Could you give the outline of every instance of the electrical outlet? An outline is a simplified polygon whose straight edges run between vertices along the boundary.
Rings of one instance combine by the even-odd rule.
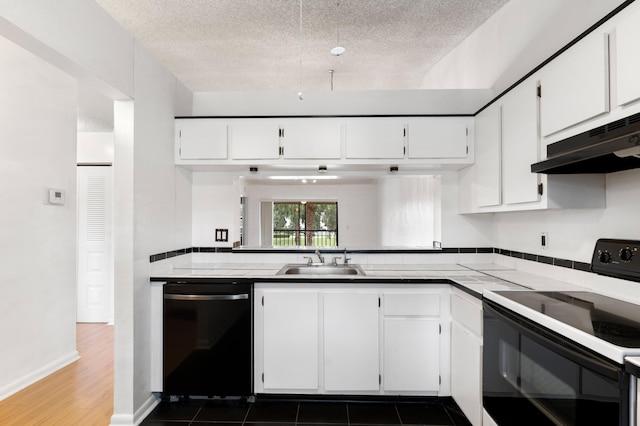
[[[215,241],[218,242],[228,242],[228,229],[216,229],[215,232]]]
[[[540,245],[542,249],[548,249],[549,244],[548,233],[546,232],[541,232],[540,237]]]

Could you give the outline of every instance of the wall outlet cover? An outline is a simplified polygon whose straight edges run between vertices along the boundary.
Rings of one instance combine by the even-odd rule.
[[[66,191],[60,189],[50,188],[45,189],[45,203],[52,205],[65,205],[66,195]]]

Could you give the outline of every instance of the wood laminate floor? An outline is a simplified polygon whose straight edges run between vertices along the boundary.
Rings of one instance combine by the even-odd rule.
[[[81,358],[75,362],[0,402],[0,426],[48,426],[52,425],[69,426],[105,426],[109,424],[113,409],[113,326],[102,324],[77,324],[77,348]]]

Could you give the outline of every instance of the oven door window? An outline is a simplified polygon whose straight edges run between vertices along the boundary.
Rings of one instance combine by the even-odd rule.
[[[612,365],[610,369],[603,367],[601,360],[588,360],[584,353],[571,352],[569,346],[550,341],[548,336],[537,335],[516,322],[491,314],[491,310],[486,310],[484,339],[483,403],[485,408],[498,425],[591,425],[595,424],[620,425],[627,424],[625,407],[627,399],[625,388],[627,383]]]

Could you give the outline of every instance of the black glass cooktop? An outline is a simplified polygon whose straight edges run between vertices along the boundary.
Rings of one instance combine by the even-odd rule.
[[[529,291],[496,291],[495,293],[525,306],[618,346],[630,348],[640,348],[640,305],[627,302],[590,292],[551,292]]]

